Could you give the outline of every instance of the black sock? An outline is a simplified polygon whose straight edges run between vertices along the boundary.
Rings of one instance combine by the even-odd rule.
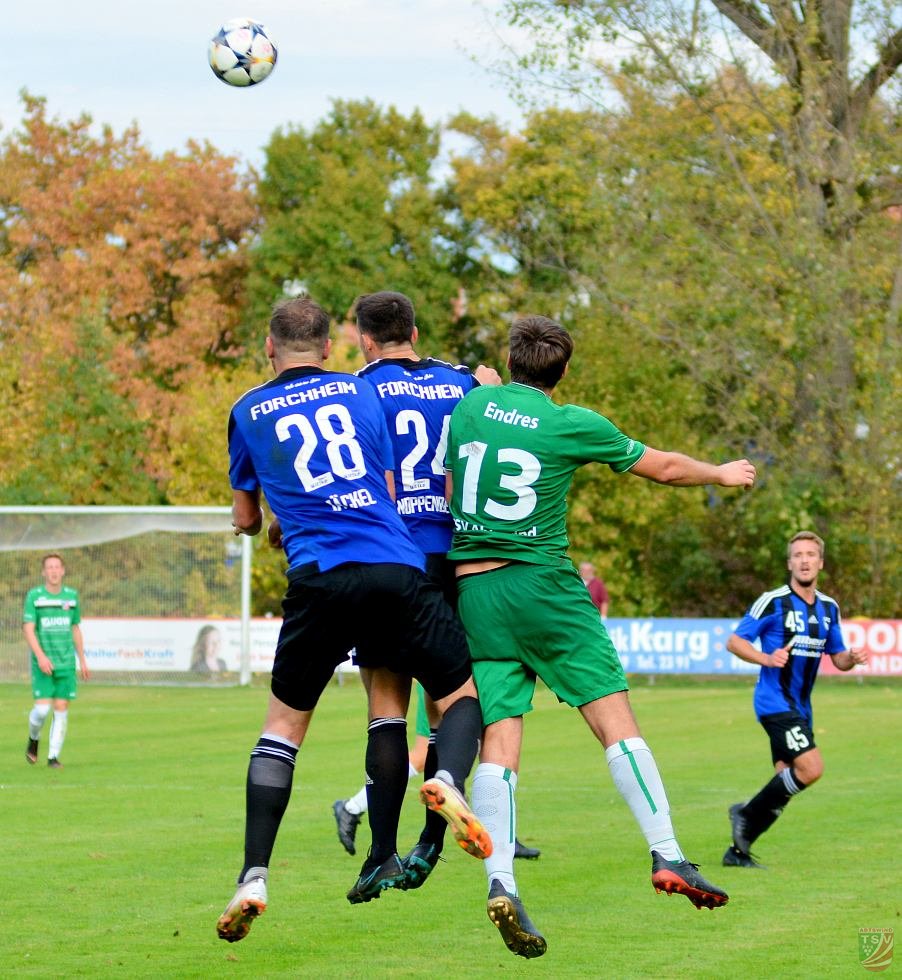
[[[408,779],[408,754],[405,718],[375,718],[369,723],[366,759],[368,817],[372,838],[372,844],[368,864],[379,865],[397,851],[397,829]]]
[[[746,826],[746,836],[750,845],[776,822],[791,798],[806,788],[792,768],[786,768],[777,773],[761,790],[757,795],[746,804],[742,811]]]
[[[418,843],[423,844],[432,844],[436,846],[438,853],[442,850],[447,822],[439,813],[426,808],[425,824],[420,836]],[[424,780],[432,778],[438,769],[438,758],[436,748],[436,730],[431,728],[423,773]]]
[[[438,769],[445,770],[451,775],[458,790],[464,793],[464,783],[469,774],[478,753],[483,724],[481,711],[478,700],[473,697],[462,697],[447,709],[436,732],[436,745]]]
[[[294,767],[298,748],[280,740],[262,735],[252,752],[247,773],[246,794],[245,861],[239,881],[243,881],[245,873],[252,867],[268,867],[281,820],[290,799]]]

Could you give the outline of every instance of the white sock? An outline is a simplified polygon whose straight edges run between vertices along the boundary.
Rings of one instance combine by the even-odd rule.
[[[360,815],[367,812],[368,804],[366,789],[366,784],[357,793],[345,802],[345,808],[349,813]]]
[[[509,894],[518,895],[513,869],[516,834],[516,817],[515,794],[518,779],[517,773],[496,764],[480,763],[475,772],[472,783],[473,811],[486,828],[492,840],[493,854],[483,861],[490,886],[493,879],[499,881]]]
[[[32,709],[29,715],[29,738],[33,740],[38,740],[46,718],[50,711],[50,705],[46,704],[35,704]]]
[[[68,710],[59,711],[54,710],[50,733],[48,759],[58,759],[62,749],[66,734],[68,721]]]
[[[346,800],[344,805],[346,810],[350,813],[360,815],[367,812],[368,806],[368,802],[365,784],[358,793]],[[408,781],[419,774],[412,764],[408,760]]]
[[[685,860],[677,842],[671,820],[669,803],[653,756],[644,739],[640,737],[618,741],[606,749],[605,756],[615,785],[629,806],[645,837],[651,850],[657,850],[666,860],[677,861]]]

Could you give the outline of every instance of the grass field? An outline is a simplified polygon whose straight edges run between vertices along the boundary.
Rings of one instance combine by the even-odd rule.
[[[331,804],[361,784],[365,724],[363,692],[356,681],[329,688],[299,759],[293,795],[274,854],[268,910],[241,944],[219,942],[214,928],[241,864],[245,767],[263,715],[265,689],[123,689],[85,685],[72,711],[61,771],[24,763],[29,691],[24,687],[0,684],[0,795],[4,832],[1,977],[473,977],[846,977],[866,975],[858,964],[858,927],[902,927],[899,858],[902,685],[822,680],[815,694],[815,728],[827,764],[823,782],[796,800],[757,848],[769,871],[726,870],[718,865],[728,841],[727,805],[759,789],[770,769],[768,746],[752,715],[750,680],[649,683],[636,680],[633,704],[663,773],[682,846],[709,877],[732,894],[727,909],[696,911],[685,899],[653,893],[647,849],[609,777],[600,751],[578,717],[542,690],[527,724],[518,803],[520,837],[544,851],[538,862],[516,862],[521,895],[550,946],[544,958],[527,962],[508,953],[486,915],[484,874],[478,863],[454,847],[421,891],[385,893],[379,901],[351,907],[344,897],[363,859],[347,857],[336,839]],[[402,847],[415,839],[421,816],[412,785],[402,821]]]

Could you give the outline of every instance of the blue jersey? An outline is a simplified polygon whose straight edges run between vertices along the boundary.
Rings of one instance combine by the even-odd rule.
[[[431,358],[417,360],[387,358],[371,363],[356,373],[372,384],[382,404],[393,446],[395,488],[398,513],[402,516],[414,540],[425,554],[445,553],[450,549],[453,527],[445,495],[445,475],[444,462],[450,416],[456,404],[478,383],[468,369]]]
[[[754,602],[737,627],[736,634],[750,642],[760,640],[761,651],[768,654],[793,642],[786,665],[782,667],[762,667],[755,690],[754,705],[758,718],[770,714],[794,711],[805,717],[810,725],[812,719],[811,694],[823,654],[835,654],[846,650],[841,630],[839,607],[835,600],[816,590],[814,603],[809,604],[787,585],[764,593]]]
[[[284,546],[290,569],[312,562],[323,572],[348,561],[370,564],[388,562],[424,568],[423,555],[410,538],[396,510],[385,483],[385,471],[393,468],[392,448],[382,410],[372,388],[355,376],[311,367],[297,367],[282,372],[278,377],[244,394],[232,408],[229,421],[230,482],[234,489],[253,492],[261,488],[272,511],[280,521]]]

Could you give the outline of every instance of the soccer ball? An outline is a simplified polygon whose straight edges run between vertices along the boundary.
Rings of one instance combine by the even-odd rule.
[[[236,18],[226,22],[211,40],[209,47],[209,63],[216,77],[232,86],[245,87],[253,85],[266,79],[274,68],[277,58],[277,50],[274,41],[262,24],[247,18]]]

